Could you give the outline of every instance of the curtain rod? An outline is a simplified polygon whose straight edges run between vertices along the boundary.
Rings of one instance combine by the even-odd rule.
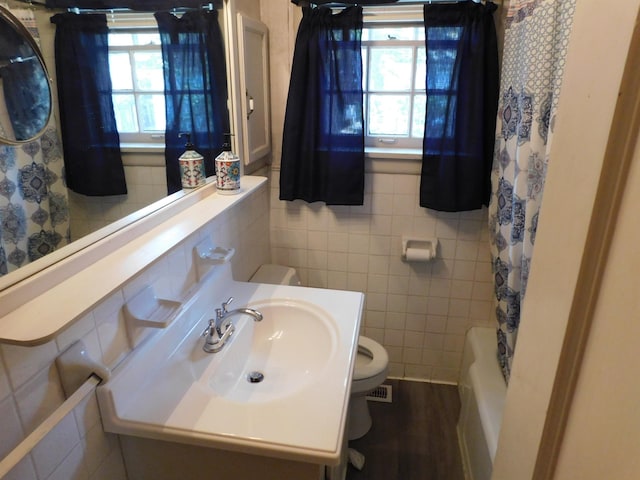
[[[406,5],[410,6],[430,4],[452,4],[465,2],[469,0],[390,0],[373,3],[368,2],[364,3],[356,1],[352,2],[339,2],[325,1],[327,2],[308,0],[291,0],[291,2],[301,7],[306,7],[322,5],[330,8],[334,8],[358,5],[365,7],[388,6],[402,6]],[[482,0],[470,0],[478,3],[483,3]],[[492,0],[485,0],[486,3],[496,3]]]
[[[66,11],[73,13],[115,12],[140,12],[140,10],[122,7],[106,8],[89,8],[69,7]],[[35,8],[35,5],[49,8],[45,1],[33,0],[14,0],[19,3],[23,3],[31,7]],[[220,3],[220,0],[214,0],[214,1],[204,4],[200,8],[209,11],[215,10]],[[180,12],[197,9],[197,7],[175,7],[170,10],[173,12]]]
[[[70,13],[80,14],[103,13],[149,13],[152,11],[144,11],[121,7],[111,8],[87,8],[71,7],[66,10]],[[210,12],[217,9],[213,3],[209,3],[200,7],[174,7],[168,10],[173,13],[182,13],[182,12],[198,10],[202,9]]]

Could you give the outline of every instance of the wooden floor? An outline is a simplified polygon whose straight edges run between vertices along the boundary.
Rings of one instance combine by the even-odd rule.
[[[460,405],[457,387],[420,382],[388,380],[384,383],[392,385],[392,403],[368,402],[373,421],[373,426],[367,435],[360,439],[350,442],[350,446],[365,455],[365,465],[361,472],[350,465],[347,475],[348,480],[464,480],[456,432],[456,426]]]

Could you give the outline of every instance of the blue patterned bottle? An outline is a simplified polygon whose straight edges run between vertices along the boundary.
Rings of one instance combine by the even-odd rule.
[[[240,158],[231,151],[230,134],[225,134],[226,139],[221,154],[216,157],[215,162],[217,186],[218,193],[223,194],[234,194],[240,192]]]

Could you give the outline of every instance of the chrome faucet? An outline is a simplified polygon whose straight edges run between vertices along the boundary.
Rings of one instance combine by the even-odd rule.
[[[226,309],[232,302],[234,297],[230,297],[227,301],[222,303],[221,308],[216,308],[216,315],[215,319],[210,319],[208,327],[204,331],[202,335],[206,339],[202,349],[206,352],[211,353],[219,352],[226,343],[234,332],[235,328],[229,317],[238,314],[246,314],[252,316],[255,321],[260,321],[264,318],[259,311],[249,308],[240,308],[230,311]]]

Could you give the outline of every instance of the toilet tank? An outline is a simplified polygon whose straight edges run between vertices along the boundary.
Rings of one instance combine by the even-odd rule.
[[[280,265],[270,264],[264,264],[257,270],[251,278],[249,282],[259,283],[276,284],[281,285],[300,286],[301,282],[295,269],[293,268]]]

